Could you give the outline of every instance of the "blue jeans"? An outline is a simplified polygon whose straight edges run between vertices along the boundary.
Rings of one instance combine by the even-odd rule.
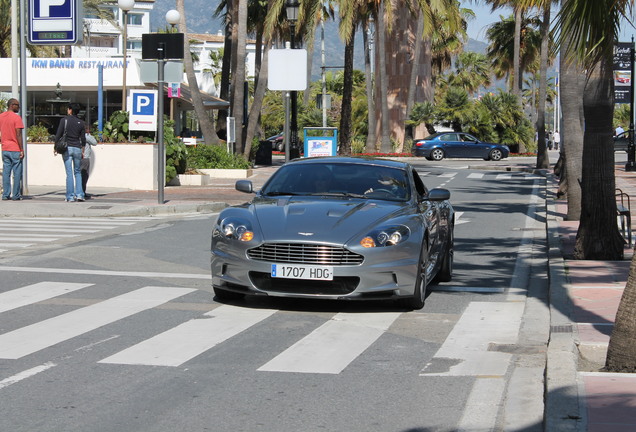
[[[2,196],[3,199],[10,199],[12,194],[12,199],[17,200],[21,198],[21,183],[23,166],[19,151],[2,151],[3,169],[3,180],[2,185],[3,189]],[[11,174],[13,171],[13,190],[11,187]]]
[[[82,155],[81,148],[68,146],[67,151],[62,154],[65,167],[66,175],[66,201],[74,201],[78,199],[84,199],[84,193],[82,189],[82,181],[80,164],[81,164]]]

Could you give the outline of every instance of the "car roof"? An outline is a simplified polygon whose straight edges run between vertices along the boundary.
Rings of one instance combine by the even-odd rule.
[[[411,165],[406,162],[387,159],[383,159],[371,157],[357,157],[335,156],[328,156],[324,157],[318,157],[294,159],[286,164],[299,164],[303,165],[324,164],[342,163],[346,164],[375,165],[385,167],[401,169],[409,169]]]

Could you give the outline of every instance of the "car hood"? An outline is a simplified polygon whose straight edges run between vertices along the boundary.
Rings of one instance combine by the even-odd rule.
[[[342,198],[335,199],[329,198],[320,198],[282,197],[277,199],[258,197],[247,207],[259,225],[264,241],[316,241],[337,244],[344,244],[355,235],[366,235],[371,228],[381,223],[407,211],[408,207],[407,203],[372,200],[366,200]]]

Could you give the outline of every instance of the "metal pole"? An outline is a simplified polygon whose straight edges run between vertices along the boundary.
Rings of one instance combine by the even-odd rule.
[[[27,133],[28,122],[27,113],[28,107],[27,86],[26,63],[26,0],[21,0],[19,15],[20,15],[20,91],[21,115],[25,128],[22,134],[22,146],[24,153],[23,163],[22,188],[22,195],[28,195],[28,184],[27,153]]]
[[[126,87],[127,81],[127,17],[128,11],[122,9],[123,13],[124,26],[123,27],[123,73],[122,96],[122,111],[127,111],[127,91]]]
[[[636,150],[634,142],[634,89],[635,91],[634,82],[634,72],[635,68],[634,65],[635,55],[634,38],[632,35],[632,39],[630,51],[631,70],[630,91],[630,119],[629,132],[628,159],[625,168],[626,171],[636,171],[636,161],[635,152]]]
[[[17,0],[11,0],[11,46],[12,68],[12,98],[18,98],[18,66],[19,62],[18,51],[18,11]],[[27,101],[23,101],[24,104]]]
[[[298,147],[298,139],[297,110],[297,91],[290,91],[291,113],[290,136],[290,159],[300,158],[300,151]],[[290,26],[291,30],[291,49],[295,49],[295,25],[293,21],[292,21]]]
[[[283,134],[285,153],[285,162],[288,162],[290,159],[290,133],[289,135],[290,129],[290,92],[285,92],[284,98],[285,116],[284,132]]]
[[[325,60],[325,29],[324,18],[321,18],[321,50],[322,72],[322,126],[327,128],[327,106],[326,99],[327,101],[326,90],[326,83]]]
[[[98,63],[98,137],[100,142],[102,141],[103,127],[103,110],[104,105],[103,96],[103,65]]]
[[[164,121],[164,90],[163,92],[164,80],[165,54],[165,44],[160,42],[157,50],[158,56],[158,101],[157,105],[158,109],[158,130],[157,134],[158,140],[158,204],[164,204],[165,165],[164,129],[163,131]]]

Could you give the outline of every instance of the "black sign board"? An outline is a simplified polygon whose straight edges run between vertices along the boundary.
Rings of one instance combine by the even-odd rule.
[[[184,59],[184,33],[149,33],[147,34],[142,34],[142,59],[147,60],[155,60],[161,58],[168,60],[169,59]],[[163,56],[161,56],[158,50],[162,45],[163,49]]]
[[[613,73],[615,93],[615,103],[618,104],[630,103],[631,99],[632,79],[632,68],[631,53],[634,48],[634,42],[619,42],[614,45],[613,66]]]

